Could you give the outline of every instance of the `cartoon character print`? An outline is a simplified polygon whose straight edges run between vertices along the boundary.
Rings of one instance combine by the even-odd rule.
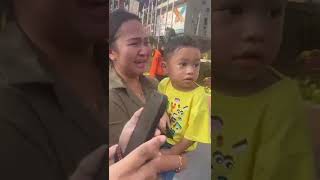
[[[244,139],[232,145],[231,150],[231,152],[227,153],[221,152],[220,148],[224,146],[223,129],[223,119],[218,116],[212,116],[211,119],[212,130],[216,135],[217,136],[213,138],[213,143],[216,143],[216,151],[213,152],[212,157],[212,163],[211,167],[214,180],[230,180],[228,176],[236,166],[236,159],[234,159],[247,149],[248,144],[247,139]]]
[[[182,121],[184,117],[185,112],[190,108],[187,106],[182,107],[181,102],[182,101],[178,98],[174,98],[174,101],[170,103],[170,112],[172,113],[169,113],[170,123],[169,136],[167,136],[172,138],[177,132],[179,132],[182,128]]]

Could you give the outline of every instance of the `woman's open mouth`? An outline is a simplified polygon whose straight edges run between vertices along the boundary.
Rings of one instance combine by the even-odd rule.
[[[148,64],[144,61],[138,61],[134,63],[136,64],[136,66],[141,69],[142,69],[146,68],[146,64]]]

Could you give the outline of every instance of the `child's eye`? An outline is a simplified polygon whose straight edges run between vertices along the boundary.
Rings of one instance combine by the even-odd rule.
[[[179,65],[184,67],[185,65],[186,67],[187,63],[180,63]]]
[[[201,65],[198,63],[193,66],[198,67]]]

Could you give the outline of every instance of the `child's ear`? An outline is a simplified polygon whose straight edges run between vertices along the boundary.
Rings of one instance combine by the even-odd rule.
[[[161,64],[161,66],[165,75],[169,74],[168,73],[167,64],[165,61],[162,61]]]

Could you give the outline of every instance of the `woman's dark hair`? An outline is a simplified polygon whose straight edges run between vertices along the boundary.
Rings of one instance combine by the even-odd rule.
[[[140,21],[139,17],[138,16],[127,11],[122,9],[119,9],[112,12],[109,17],[109,37],[108,41],[109,43],[109,47],[116,41],[117,37],[117,33],[121,25],[126,22],[130,20],[136,20]]]
[[[185,35],[180,35],[178,36],[173,37],[165,44],[164,51],[164,57],[166,61],[168,60],[174,51],[175,51],[180,48],[185,47],[193,47],[198,48],[197,44],[195,40],[189,36]]]

